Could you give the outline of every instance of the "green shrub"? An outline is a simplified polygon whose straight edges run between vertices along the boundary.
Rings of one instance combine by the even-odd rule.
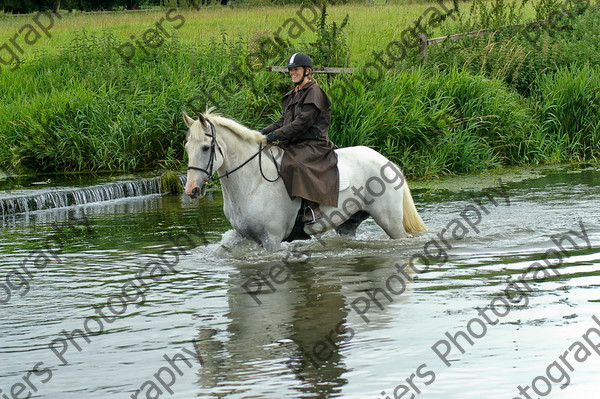
[[[582,1],[576,2],[566,9],[573,10],[570,16],[559,14],[554,0],[543,0],[535,6],[538,18],[546,17],[553,21],[549,24],[496,30],[491,29],[488,34],[430,46],[429,53],[430,62],[441,67],[460,67],[475,73],[481,73],[487,76],[501,79],[518,90],[523,95],[529,95],[532,84],[540,73],[556,71],[573,63],[587,63],[600,66],[600,10],[595,7],[582,8]],[[502,15],[511,13],[507,11],[497,16],[485,14],[479,17],[485,22],[464,24],[465,31],[486,26],[485,23],[502,20]],[[504,17],[506,22],[514,22],[512,17]]]

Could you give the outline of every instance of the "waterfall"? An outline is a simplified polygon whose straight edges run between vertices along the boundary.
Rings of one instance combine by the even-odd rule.
[[[7,193],[0,194],[0,208],[2,216],[19,213],[26,213],[41,210],[53,209],[99,202],[125,198],[136,197],[154,194],[160,194],[160,177],[109,183],[81,188],[62,188],[39,190],[26,190],[17,194]]]

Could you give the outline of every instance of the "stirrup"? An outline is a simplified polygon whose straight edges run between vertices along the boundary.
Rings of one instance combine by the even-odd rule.
[[[307,225],[314,224],[316,220],[316,216],[314,210],[308,206],[304,209],[303,222]],[[306,211],[309,210],[311,214],[310,215],[310,220],[308,219]]]
[[[307,205],[304,210],[303,219],[303,221],[305,225],[309,225],[313,224],[318,220],[322,218],[322,215],[317,215],[313,209],[309,206]],[[307,217],[306,209],[307,211],[307,208],[310,212],[310,216]]]

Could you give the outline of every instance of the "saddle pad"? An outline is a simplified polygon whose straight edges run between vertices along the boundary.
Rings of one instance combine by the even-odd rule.
[[[349,188],[350,186],[349,174],[349,170],[348,165],[345,164],[345,163],[338,160],[338,164],[337,164],[339,176],[339,190],[340,192],[345,190]]]

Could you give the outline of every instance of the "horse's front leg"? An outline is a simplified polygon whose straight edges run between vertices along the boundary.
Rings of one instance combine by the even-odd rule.
[[[265,250],[269,251],[270,252],[275,252],[279,250],[280,250],[282,240],[277,237],[271,236],[267,236],[262,240],[261,244]]]
[[[288,212],[271,212],[269,219],[263,222],[264,229],[259,233],[259,240],[261,244],[267,251],[274,252],[280,250],[282,241],[288,237],[292,231],[294,224],[297,211],[295,208],[291,208]]]

